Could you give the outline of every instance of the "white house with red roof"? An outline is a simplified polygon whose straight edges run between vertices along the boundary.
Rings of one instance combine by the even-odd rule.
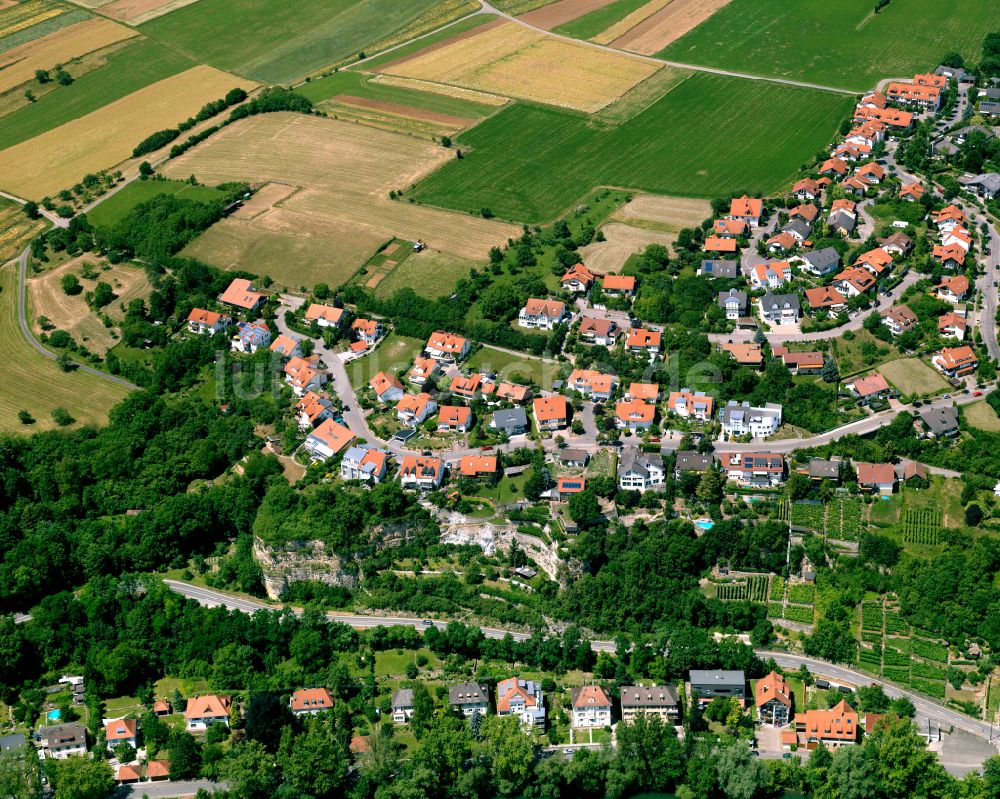
[[[731,202],[728,218],[736,220],[741,220],[752,226],[758,226],[763,212],[763,200],[759,198],[751,198],[744,194],[742,197],[734,198]]]
[[[538,682],[514,677],[497,682],[497,715],[501,717],[512,715],[519,717],[523,725],[528,728],[539,726],[544,726],[546,716],[544,702],[544,695]]]
[[[452,363],[464,359],[468,354],[471,348],[471,343],[462,336],[442,331],[435,331],[429,338],[424,350],[430,358],[443,363]]]
[[[219,295],[218,300],[248,313],[258,310],[266,300],[266,295],[255,290],[250,280],[235,277],[223,293]]]
[[[586,685],[572,689],[571,694],[572,715],[571,720],[572,728],[579,729],[599,728],[612,725],[612,701],[606,690],[598,685]]]
[[[396,402],[401,399],[405,393],[405,388],[396,375],[381,371],[370,380],[369,384],[381,404],[386,404],[392,402]]]
[[[139,734],[139,722],[134,719],[123,718],[105,721],[105,739],[109,748],[113,749],[117,746],[124,743],[130,745],[133,749],[138,748]]]
[[[416,395],[404,395],[396,405],[397,419],[402,425],[415,426],[422,423],[437,410],[437,404],[430,394],[422,392]]]
[[[205,730],[214,723],[220,723],[229,726],[229,716],[232,705],[230,697],[211,694],[197,695],[188,700],[185,712],[186,728],[188,732],[197,732]]]
[[[187,327],[189,332],[200,335],[213,335],[224,331],[232,321],[230,317],[216,312],[196,308],[191,310],[187,318]]]
[[[295,716],[314,715],[332,709],[334,704],[333,697],[326,688],[310,688],[296,690],[291,696],[289,702],[291,711]]]
[[[345,426],[331,419],[327,419],[312,431],[306,439],[303,446],[312,456],[314,460],[326,460],[343,451],[354,438],[354,434]]]
[[[518,325],[525,328],[551,330],[568,319],[566,304],[560,301],[540,299],[529,299],[524,307],[520,310],[518,318]]]

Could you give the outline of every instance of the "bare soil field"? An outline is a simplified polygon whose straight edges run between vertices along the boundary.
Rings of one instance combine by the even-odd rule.
[[[551,38],[513,23],[504,23],[488,30],[477,29],[477,34],[428,53],[419,54],[403,63],[386,65],[381,71],[400,76],[452,84],[592,113],[604,107],[656,72],[659,66],[563,40]]]
[[[102,310],[113,320],[119,321],[125,317],[122,308],[135,298],[149,298],[151,287],[143,271],[136,267],[123,264],[102,266],[96,257],[85,255],[27,280],[28,311],[29,321],[36,335],[43,332],[37,318],[44,315],[59,329],[67,331],[75,340],[92,351],[104,354],[117,342],[112,329],[106,327],[86,302],[85,295],[100,282],[110,283],[117,298]],[[84,291],[76,295],[67,295],[60,286],[60,280],[67,273],[77,274]],[[81,270],[88,268],[98,274],[95,280],[81,277]]]
[[[695,28],[729,3],[731,0],[672,0],[669,4],[641,22],[611,44],[616,47],[648,55],[657,53],[682,36]]]
[[[609,219],[626,223],[647,222],[662,226],[666,230],[674,229],[677,233],[683,227],[697,227],[711,215],[711,206],[707,201],[699,199],[640,194],[612,214]]]
[[[476,121],[469,119],[413,107],[408,105],[354,96],[341,93],[333,98],[336,102],[399,116],[437,123],[447,128],[458,130]]]
[[[528,23],[544,29],[549,30],[578,18],[586,14],[610,4],[614,0],[558,0],[558,1],[520,16],[521,19]]]
[[[198,1],[199,0],[114,0],[101,6],[101,13],[112,18],[117,19],[132,25],[138,25]]]
[[[297,191],[299,187],[273,182],[265,185],[257,191],[235,211],[228,218],[240,220],[248,220],[253,219],[279,204]]]
[[[501,107],[509,102],[509,98],[481,91],[472,90],[446,84],[389,75],[378,75],[371,79],[373,83],[433,93],[497,107]]]
[[[669,4],[673,0],[650,0],[646,4],[637,9],[592,38],[595,43],[608,45],[621,37],[637,25],[656,13]]]
[[[83,175],[111,167],[129,158],[135,145],[151,133],[173,125],[194,113],[207,102],[217,99],[237,85],[249,90],[257,84],[207,66],[199,66],[146,87],[91,113],[0,152],[0,186],[19,196],[37,199],[77,183]]]
[[[596,273],[603,274],[618,272],[632,254],[640,252],[650,244],[662,244],[669,247],[676,241],[677,234],[638,227],[618,222],[609,222],[601,227],[606,238],[605,242],[594,242],[580,249],[580,254],[588,268]]]
[[[63,28],[35,41],[20,45],[0,54],[0,92],[5,92],[33,79],[37,69],[51,70],[58,64],[63,64],[91,52],[138,35],[135,31],[106,19],[95,18]]]
[[[267,181],[302,187],[299,191],[248,222],[233,220],[218,224],[190,244],[188,251],[218,265],[257,268],[253,255],[264,244],[277,256],[284,242],[288,249],[285,257],[275,257],[276,280],[293,285],[320,279],[337,286],[352,275],[379,245],[394,237],[409,241],[424,240],[428,246],[459,257],[482,261],[490,248],[518,234],[518,228],[503,223],[388,199],[389,190],[405,189],[455,155],[451,151],[425,141],[339,121],[289,113],[273,113],[239,121],[164,167],[168,177],[194,174],[209,185],[235,180],[254,182]],[[230,250],[226,260],[209,257],[208,244],[223,235]],[[292,254],[306,239],[314,263],[298,263]]]

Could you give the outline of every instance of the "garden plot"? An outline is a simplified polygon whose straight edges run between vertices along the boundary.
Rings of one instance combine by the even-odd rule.
[[[940,543],[941,524],[941,511],[925,508],[907,508],[903,510],[901,526],[905,543],[928,545],[935,545]]]

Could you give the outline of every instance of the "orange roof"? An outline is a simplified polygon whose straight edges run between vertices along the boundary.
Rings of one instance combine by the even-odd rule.
[[[900,198],[904,197],[911,196],[915,199],[920,199],[923,195],[925,191],[924,186],[919,183],[906,184],[900,188],[899,194]]]
[[[338,423],[332,419],[327,419],[311,432],[309,437],[314,437],[322,441],[333,453],[337,453],[346,447],[354,438],[354,434],[346,427]]]
[[[721,344],[720,347],[723,351],[727,352],[740,364],[754,365],[759,366],[763,361],[763,354],[760,346],[753,343],[726,342]]]
[[[308,358],[296,357],[291,358],[284,368],[284,372],[289,379],[289,382],[292,386],[300,388],[307,386],[315,378],[318,373],[314,367],[318,364],[318,355],[314,354]]]
[[[158,713],[165,712],[169,713],[172,709],[170,703],[165,700],[156,700],[153,705],[153,709],[154,713]]]
[[[968,279],[963,275],[950,276],[942,277],[941,281],[936,288],[940,290],[943,289],[949,291],[953,294],[960,297],[965,295],[969,291],[970,285]]]
[[[467,343],[465,338],[454,334],[441,331],[437,331],[432,334],[428,340],[427,347],[434,350],[452,354],[458,354],[463,350]]]
[[[713,228],[716,233],[722,236],[741,236],[747,231],[747,223],[741,219],[718,219],[713,222]]]
[[[859,256],[854,265],[866,266],[871,268],[877,274],[881,273],[884,269],[892,265],[893,261],[892,256],[880,247],[866,252]]]
[[[966,250],[956,243],[945,245],[935,245],[932,250],[932,257],[943,262],[953,260],[960,265],[964,265],[966,254]]]
[[[758,709],[768,702],[775,699],[791,709],[791,696],[784,677],[773,670],[755,684],[755,701]]]
[[[858,485],[867,486],[893,484],[895,481],[895,467],[890,463],[871,464],[873,463],[856,463],[856,468]]]
[[[147,778],[164,778],[169,777],[170,771],[170,762],[166,760],[154,760],[147,763]]]
[[[688,414],[693,415],[696,413],[696,405],[703,405],[704,407],[702,414],[709,417],[713,416],[714,398],[710,396],[702,394],[700,396],[688,391],[674,391],[669,394],[667,402],[668,409],[672,411],[676,409],[679,401],[683,401]]]
[[[833,201],[831,208],[832,211],[843,210],[853,213],[855,212],[856,203],[849,199],[844,198],[842,199],[838,199]]]
[[[269,349],[282,355],[289,356],[298,346],[298,341],[284,334],[279,334],[270,345]]]
[[[425,473],[428,477],[432,472],[435,476],[440,473],[443,467],[441,459],[436,457],[424,456],[404,456],[400,464],[400,476],[420,476]]]
[[[951,327],[964,331],[967,327],[967,323],[964,318],[953,312],[949,312],[941,316],[938,321],[939,332]]]
[[[414,365],[410,372],[410,375],[417,375],[426,378],[430,376],[439,369],[438,362],[431,358],[421,357],[414,358]]]
[[[432,399],[429,393],[424,392],[414,395],[405,395],[396,405],[397,412],[410,413],[417,415],[421,414],[426,406]]]
[[[789,211],[789,217],[799,217],[809,222],[815,220],[819,213],[819,209],[813,203],[805,203],[797,206]]]
[[[608,694],[601,686],[591,685],[586,685],[572,691],[572,705],[574,708],[601,707],[611,707],[611,700]]]
[[[643,328],[632,328],[629,332],[626,344],[627,347],[660,348],[662,336],[659,331],[648,330]]]
[[[235,278],[219,298],[221,302],[250,310],[266,295],[253,290],[251,281],[240,278]]]
[[[824,356],[822,352],[816,351],[789,351],[786,347],[776,345],[772,348],[772,352],[775,357],[780,357],[786,366],[793,367],[800,369],[816,369],[821,368],[824,364]]]
[[[377,396],[380,396],[393,387],[402,390],[405,388],[395,375],[381,371],[372,378],[369,383],[370,387],[374,390]]]
[[[809,710],[801,714],[796,714],[795,719],[796,725],[803,725],[807,737],[848,741],[856,740],[858,733],[858,715],[845,701],[841,700],[834,708],[827,710]]]
[[[932,86],[940,88],[946,88],[949,79],[946,76],[933,73],[919,74],[914,75],[914,83],[918,85]]]
[[[883,179],[886,174],[886,170],[876,162],[869,162],[859,168],[855,173],[859,176],[866,176],[870,175],[879,180]]]
[[[115,742],[131,738],[135,738],[137,722],[133,719],[123,719],[107,722],[105,726],[106,740],[113,746]]]
[[[635,290],[636,284],[636,277],[628,275],[619,275],[609,274],[604,276],[602,283],[604,291],[623,291],[630,292]]]
[[[296,408],[299,412],[304,414],[310,422],[311,422],[324,411],[328,409],[329,405],[328,401],[315,392],[309,390],[296,404]]]
[[[615,378],[611,375],[602,373],[595,370],[574,369],[569,376],[568,381],[572,390],[578,390],[579,387],[585,386],[592,392],[603,393],[607,393],[611,391],[615,382]]]
[[[756,218],[761,216],[763,209],[763,200],[759,198],[751,198],[744,194],[743,197],[732,199],[729,215],[733,217],[752,217]]]
[[[350,348],[352,352],[360,352],[365,350],[368,348],[368,344],[363,341],[358,341],[351,344]]]
[[[311,303],[308,308],[305,314],[305,318],[310,321],[314,320],[323,319],[335,324],[339,323],[343,317],[345,311],[341,308],[315,303]]]
[[[792,249],[798,245],[798,239],[789,232],[783,231],[768,239],[766,243],[768,246],[777,245],[786,251]]]
[[[706,237],[703,248],[707,252],[727,252],[732,253],[738,251],[738,245],[735,239],[729,238],[724,238],[713,235]]]
[[[780,733],[780,742],[783,746],[787,745],[789,746],[798,744],[798,737],[796,731],[793,729],[783,729]]]
[[[521,686],[517,677],[512,677],[497,683],[497,709],[498,713],[510,713],[510,701],[515,697],[519,697],[523,702],[525,708],[535,708],[537,705],[537,697],[530,694]]]
[[[310,689],[301,689],[294,692],[291,698],[291,707],[292,711],[297,711],[323,709],[329,709],[333,707],[333,699],[329,691],[325,688],[312,688]]]
[[[187,319],[188,322],[194,322],[205,325],[212,326],[217,325],[222,317],[222,314],[202,309],[196,308],[191,310]]]
[[[822,174],[829,171],[835,172],[836,174],[843,175],[847,173],[848,167],[847,162],[840,158],[832,157],[823,162],[819,170]]]
[[[929,102],[938,102],[940,99],[940,89],[936,86],[928,86],[910,83],[898,82],[890,82],[886,88],[885,93],[888,98],[914,101]]]
[[[455,376],[450,383],[450,389],[452,392],[464,395],[472,395],[481,390],[482,375],[477,373],[467,377],[460,375]]]
[[[589,285],[595,280],[595,275],[585,266],[581,263],[577,263],[570,267],[562,277],[561,282],[577,281]]]
[[[659,385],[652,383],[630,383],[628,390],[628,395],[632,398],[651,402],[655,402],[659,395],[660,389]]]
[[[863,96],[861,102],[863,104],[869,104],[877,108],[885,108],[886,104],[886,99],[883,93],[875,91]]]
[[[855,112],[854,120],[869,119],[878,120],[895,127],[901,127],[905,128],[909,127],[912,122],[913,116],[912,112],[889,108],[878,108],[858,107]]]
[[[497,456],[472,455],[461,457],[459,470],[462,476],[474,477],[485,474],[494,474],[497,470]]]
[[[963,346],[952,348],[943,348],[939,356],[944,368],[951,369],[978,365],[978,359],[970,346]]]
[[[885,377],[877,373],[854,380],[854,391],[861,397],[866,397],[878,393],[890,391],[891,388]]]
[[[655,416],[655,406],[640,400],[634,400],[628,401],[621,401],[616,404],[616,415],[619,420],[626,423],[630,422],[651,423]]]
[[[188,700],[184,716],[189,719],[196,718],[228,718],[231,705],[231,697],[209,694],[194,697]]]
[[[451,427],[467,426],[471,421],[472,412],[470,408],[463,406],[442,406],[439,410],[439,426],[445,425]]]
[[[817,310],[847,303],[847,298],[836,289],[832,287],[819,287],[805,290],[804,294],[809,305],[812,309]]]
[[[941,210],[933,212],[934,219],[935,223],[939,224],[944,221],[949,221],[964,222],[966,217],[963,211],[952,203]]]
[[[567,418],[567,403],[566,398],[560,395],[553,395],[553,396],[534,398],[533,405],[533,409],[535,417],[541,422],[564,420]]]
[[[497,386],[496,395],[499,399],[506,399],[515,402],[522,402],[526,400],[530,391],[528,387],[506,382],[502,382]]]
[[[141,779],[141,765],[137,764],[135,765],[120,765],[117,771],[116,778],[119,782],[131,780],[137,780]]]
[[[793,185],[792,190],[793,193],[803,192],[807,192],[815,195],[819,190],[819,184],[814,180],[810,178],[802,178]]]
[[[561,318],[565,313],[565,304],[559,301],[539,299],[528,299],[525,308],[526,313],[533,316],[544,315],[550,318]]]
[[[841,272],[834,277],[834,282],[846,282],[855,288],[859,293],[863,293],[869,290],[876,282],[876,278],[866,269],[859,267],[852,267]]]
[[[369,337],[374,337],[377,333],[379,325],[378,321],[359,318],[354,320],[350,329],[358,331]]]

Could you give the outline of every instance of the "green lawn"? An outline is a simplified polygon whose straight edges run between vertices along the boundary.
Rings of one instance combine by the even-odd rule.
[[[471,270],[482,264],[451,254],[434,250],[425,250],[419,253],[409,253],[386,277],[379,282],[375,290],[375,295],[380,298],[388,298],[401,288],[411,288],[420,296],[432,300],[450,295],[454,290],[458,281],[469,277]]]
[[[143,24],[141,30],[205,63],[264,82],[287,83],[353,55],[407,25],[435,4],[438,0],[324,0],[202,0]]]
[[[597,9],[555,28],[554,32],[581,39],[590,39],[626,17],[648,3],[650,0],[615,0],[607,5]]]
[[[942,376],[932,367],[926,363],[916,358],[900,359],[883,364],[879,370],[887,380],[904,394],[931,394],[947,390],[949,386]]]
[[[519,501],[523,499],[523,486],[533,471],[529,469],[523,473],[511,478],[504,477],[494,486],[486,486],[482,485],[475,491],[475,496],[482,497],[498,503],[506,503]]]
[[[341,93],[380,101],[396,103],[434,112],[470,119],[479,119],[494,111],[496,107],[451,96],[383,84],[373,81],[374,76],[352,71],[335,73],[327,77],[314,80],[300,87],[297,91],[317,103],[330,99]]]
[[[504,380],[520,375],[527,378],[534,384],[544,389],[549,389],[558,372],[558,364],[553,361],[547,361],[520,354],[514,354],[484,346],[469,358],[468,367],[489,369],[495,372]]]
[[[404,675],[406,667],[411,662],[415,663],[418,654],[422,654],[429,660],[425,668],[437,669],[440,665],[440,659],[428,649],[423,648],[419,650],[389,650],[376,653],[375,673],[378,678]]]
[[[40,97],[38,101],[0,118],[0,149],[9,147],[97,110],[110,103],[158,81],[193,67],[194,63],[184,55],[155,41],[141,40],[110,55],[106,65],[81,76],[69,86],[59,88]],[[183,116],[179,111],[177,122],[183,121]]]
[[[658,55],[667,59],[751,73],[796,79],[862,91],[872,88],[878,80],[888,77],[904,77],[934,68],[946,52],[959,51],[972,63],[978,61],[985,34],[1000,28],[1000,5],[993,0],[964,0],[946,5],[934,0],[895,0],[874,15],[872,0],[846,0],[836,3],[799,0],[733,0],[695,29],[671,44]]]
[[[969,425],[978,429],[988,432],[1000,432],[1000,419],[993,407],[984,400],[966,406],[963,410],[965,418]]]
[[[116,222],[138,205],[162,194],[174,196],[184,199],[207,201],[224,197],[223,193],[206,186],[193,186],[185,181],[167,180],[139,180],[128,185],[98,205],[87,214],[88,220],[96,227],[110,225]]]
[[[771,192],[783,187],[803,164],[830,140],[852,104],[848,96],[696,73],[638,115],[613,128],[594,129],[583,114],[519,103],[496,114],[458,138],[467,154],[464,159],[451,161],[418,185],[410,195],[418,201],[464,211],[488,208],[501,218],[533,223],[550,220],[575,204],[596,186],[612,185],[683,196],[712,197],[734,190]]]
[[[374,352],[348,364],[346,368],[352,384],[355,388],[367,387],[370,380],[380,371],[400,374],[411,365],[414,359],[423,349],[425,341],[390,333],[378,346]]]

